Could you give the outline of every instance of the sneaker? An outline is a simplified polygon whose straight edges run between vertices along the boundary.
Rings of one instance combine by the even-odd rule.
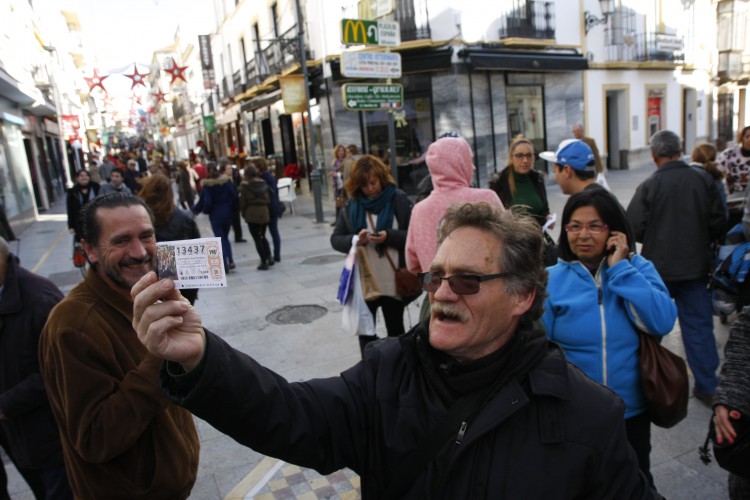
[[[259,270],[268,270],[269,268],[268,264],[266,262],[262,262],[257,268]]]
[[[693,387],[692,395],[698,400],[707,407],[711,408],[714,400],[714,395],[706,394],[700,391]]]

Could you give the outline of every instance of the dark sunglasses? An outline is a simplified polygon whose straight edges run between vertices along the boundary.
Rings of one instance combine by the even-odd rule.
[[[442,277],[435,273],[428,272],[418,273],[418,277],[423,290],[430,293],[436,292],[439,288],[443,280],[447,280],[450,287],[453,292],[459,295],[469,295],[478,293],[480,289],[480,283],[486,281],[501,278],[513,276],[513,273],[506,273],[492,274],[480,276],[476,275],[455,275],[447,277]]]

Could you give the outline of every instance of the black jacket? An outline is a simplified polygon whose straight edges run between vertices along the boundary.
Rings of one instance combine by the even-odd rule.
[[[365,350],[363,360],[337,377],[290,383],[207,331],[207,349],[202,365],[183,377],[171,375],[177,366],[168,363],[162,367],[162,383],[168,396],[222,432],[262,453],[327,474],[346,466],[361,475],[363,499],[379,499],[405,457],[448,411],[434,385],[435,366],[418,353],[424,349],[426,331],[420,325],[401,337],[381,340]],[[547,349],[546,339],[539,333],[544,343],[533,355],[537,361],[524,383],[512,381],[501,387],[470,423],[459,446],[450,439],[422,474],[415,475],[405,498],[487,499],[560,499],[645,499],[654,497],[638,468],[636,456],[627,441],[624,423],[624,404],[611,390],[592,381],[565,360],[560,348]],[[522,360],[532,355],[527,349],[519,356]]]
[[[550,213],[545,185],[543,176],[538,172],[532,169],[528,174],[540,199],[541,199],[543,207],[541,216],[534,216],[534,218],[541,226],[546,222],[546,216]],[[502,202],[504,207],[509,208],[513,205],[512,200],[512,195],[508,178],[511,167],[510,165],[500,172],[497,182],[491,183],[490,188],[495,190]]]
[[[628,207],[627,212],[638,242],[643,243],[642,255],[653,263],[664,281],[683,281],[707,277],[711,271],[711,243],[723,236],[727,227],[720,194],[712,177],[704,171],[692,168],[682,161],[672,161],[664,164],[639,185]]]
[[[394,216],[397,222],[398,229],[386,229],[387,237],[385,241],[385,246],[394,248],[399,251],[399,267],[405,267],[405,248],[407,233],[411,215],[412,203],[404,192],[397,189],[394,195],[393,204]],[[355,234],[349,220],[349,205],[351,201],[350,199],[342,208],[339,213],[334,230],[330,238],[332,248],[343,253],[348,253],[351,247],[352,238]]]
[[[5,281],[0,302],[0,409],[8,419],[0,421],[0,431],[3,445],[18,465],[25,468],[38,469],[62,465],[63,461],[58,427],[48,402],[38,362],[38,342],[41,331],[52,308],[63,298],[63,294],[52,282],[20,267],[15,257],[11,255],[8,260]]]
[[[98,196],[100,189],[100,185],[94,182],[90,182],[89,187],[89,191],[90,195],[86,196],[82,193],[80,184],[75,184],[67,191],[67,220],[69,229],[74,229],[76,235],[79,236],[80,232],[78,225],[79,211],[85,203]]]

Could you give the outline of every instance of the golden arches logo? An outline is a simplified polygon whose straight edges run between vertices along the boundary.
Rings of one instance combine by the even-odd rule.
[[[367,35],[367,29],[364,22],[360,20],[347,19],[342,21],[342,41],[345,43],[359,43],[364,44],[368,42]]]

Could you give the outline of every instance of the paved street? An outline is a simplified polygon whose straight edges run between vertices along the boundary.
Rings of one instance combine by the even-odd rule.
[[[330,249],[329,238],[334,210],[332,200],[324,201],[325,223],[315,224],[312,199],[304,185],[303,192],[295,203],[295,217],[288,210],[280,222],[282,237],[282,261],[268,271],[257,271],[258,258],[246,227],[243,235],[250,241],[233,245],[237,270],[228,276],[228,289],[202,290],[196,305],[206,326],[237,348],[250,354],[291,381],[335,375],[360,359],[356,339],[343,332],[340,326],[340,307],[335,297],[344,256]],[[327,478],[316,473],[270,459],[241,446],[198,419],[202,450],[199,474],[191,499],[254,498],[358,498],[358,478],[350,471],[342,471]],[[699,460],[697,450],[705,436],[710,410],[691,398],[688,418],[674,428],[667,430],[653,427],[652,471],[659,491],[670,499],[726,499],[726,474],[714,464],[705,467]],[[71,236],[67,233],[63,203],[59,203],[20,236],[20,254],[22,265],[52,279],[66,293],[81,280],[80,272],[71,265]],[[611,171],[606,178],[622,203],[626,205],[639,182],[649,175],[654,167],[645,166],[628,171]],[[13,499],[32,499],[32,495],[11,465],[6,464],[9,478],[9,490]],[[548,188],[551,209],[561,217],[565,198],[555,184]],[[666,345],[684,356],[678,328],[667,337]],[[417,320],[419,301],[408,307],[405,323],[409,326]],[[722,352],[728,329],[716,321],[717,341]],[[203,235],[212,236],[205,214],[197,218]],[[17,251],[15,241],[11,250]]]

